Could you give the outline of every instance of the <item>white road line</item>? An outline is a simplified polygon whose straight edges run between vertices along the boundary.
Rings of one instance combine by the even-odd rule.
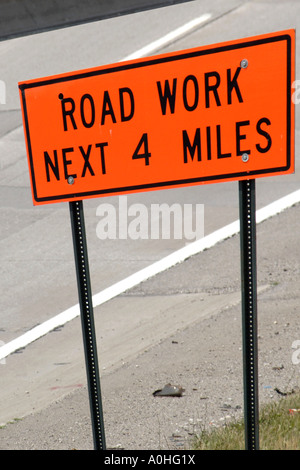
[[[240,229],[240,222],[237,220],[196,241],[189,244],[147,267],[129,276],[121,281],[116,283],[93,296],[93,305],[96,307],[110,300],[129,289],[165,270],[181,262],[194,255],[214,246],[218,243],[238,233]],[[77,304],[38,326],[35,327],[19,337],[0,347],[0,360],[19,349],[24,347],[58,327],[77,317],[80,314],[79,305]],[[256,222],[259,223],[271,217],[300,202],[300,190],[298,190],[256,211]]]
[[[122,59],[121,61],[134,60],[148,55],[160,49],[164,46],[171,43],[171,42],[196,28],[196,27],[209,20],[213,16],[209,13],[202,15],[199,17],[192,20],[162,37],[152,42],[144,47],[129,55]]]

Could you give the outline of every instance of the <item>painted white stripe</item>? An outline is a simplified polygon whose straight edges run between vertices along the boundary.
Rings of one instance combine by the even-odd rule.
[[[162,37],[152,42],[144,47],[129,55],[122,59],[121,61],[134,60],[148,55],[177,39],[187,33],[191,31],[206,21],[207,21],[213,16],[209,13],[202,15],[199,17],[192,20],[180,27],[174,30]]]
[[[240,222],[237,220],[196,241],[189,244],[147,267],[133,274],[98,293],[93,296],[93,305],[96,307],[110,300],[129,289],[165,270],[181,262],[194,255],[214,246],[218,243],[238,233],[240,229]],[[16,339],[0,347],[0,360],[19,349],[24,347],[56,328],[79,316],[80,312],[78,303],[77,304],[40,325],[35,327]],[[298,190],[256,211],[256,222],[259,223],[271,217],[300,202],[300,190]]]
[[[260,209],[256,213],[256,222],[259,223],[271,217],[300,202],[300,190],[298,190],[289,194]]]

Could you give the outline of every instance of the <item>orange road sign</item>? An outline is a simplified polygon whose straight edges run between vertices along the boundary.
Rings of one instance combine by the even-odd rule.
[[[294,172],[294,111],[293,94],[295,43],[294,29],[259,36],[83,70],[19,83],[24,128],[34,205],[41,204],[181,186],[256,178]]]

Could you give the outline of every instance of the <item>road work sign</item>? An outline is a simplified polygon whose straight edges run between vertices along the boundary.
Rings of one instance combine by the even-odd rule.
[[[234,41],[166,54],[23,82],[19,84],[25,134],[34,205],[87,198],[172,187],[248,179],[294,172],[294,107],[292,97],[294,74],[294,29]]]

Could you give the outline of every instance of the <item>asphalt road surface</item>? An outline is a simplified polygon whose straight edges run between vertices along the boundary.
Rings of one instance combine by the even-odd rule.
[[[1,216],[0,237],[1,267],[0,328],[0,344],[5,344],[70,307],[78,302],[76,279],[68,203],[33,207],[30,186],[17,84],[20,81],[117,62],[195,18],[205,14],[212,15],[207,21],[153,53],[173,51],[297,27],[300,20],[300,7],[297,1],[267,1],[212,0],[193,2],[65,29],[0,43],[1,78],[6,86],[6,102],[0,105],[0,212]],[[93,293],[97,293],[169,254],[185,245],[186,240],[130,240],[99,240],[96,230],[99,219],[96,212],[100,203],[108,202],[118,206],[118,197],[84,200],[91,278]],[[154,203],[204,204],[204,235],[208,234],[238,219],[238,183],[234,182],[128,195],[128,204],[139,202],[149,207]],[[299,189],[298,150],[299,135],[297,119],[299,111],[296,105],[296,172],[292,175],[258,179],[257,184],[257,209]],[[11,402],[8,408],[5,403],[6,393],[0,391],[0,423],[16,417],[16,409]],[[0,365],[1,385],[13,376],[7,357],[5,365]],[[18,412],[20,416],[31,411],[32,403],[21,406],[19,401],[20,408]],[[44,353],[42,343],[37,353],[41,359]],[[112,315],[109,322],[125,321]],[[77,347],[78,338],[77,334],[71,349]],[[52,400],[51,392],[42,404]],[[64,344],[56,344],[54,348],[61,348],[63,353]],[[115,351],[111,354],[115,361],[119,360]],[[62,374],[59,368],[53,373]]]

